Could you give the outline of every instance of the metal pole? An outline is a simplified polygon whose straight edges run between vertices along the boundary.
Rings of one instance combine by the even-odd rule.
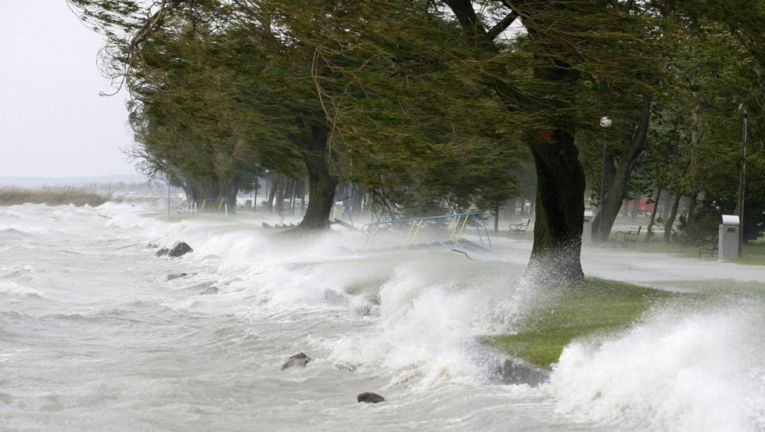
[[[739,108],[742,115],[742,155],[743,157],[740,177],[739,192],[739,256],[741,256],[743,251],[744,231],[744,219],[745,201],[746,179],[747,146],[748,134],[748,113],[745,107],[742,104]]]
[[[168,174],[167,179],[167,203],[168,219],[172,218],[171,217],[171,211],[170,184],[170,179]]]
[[[606,183],[606,166],[608,162],[607,159],[607,141],[604,139],[602,147],[602,172],[600,202],[598,214],[598,224],[597,228],[598,236],[602,241],[608,241],[608,235],[602,228],[603,226],[607,184]],[[605,116],[600,119],[600,126],[605,129],[609,128],[613,125],[613,121],[609,117]]]
[[[606,240],[603,235],[605,234],[601,228],[603,225],[604,214],[606,194],[606,175],[607,153],[607,143],[604,139],[602,147],[602,172],[600,202],[598,214],[599,215],[598,220],[599,223],[597,228],[600,240]]]

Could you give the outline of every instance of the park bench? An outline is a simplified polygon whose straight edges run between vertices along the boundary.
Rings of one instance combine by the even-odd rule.
[[[612,240],[614,246],[619,244],[626,248],[630,244],[636,243],[639,238],[642,226],[633,227],[635,226],[629,228],[629,230],[616,232]]]
[[[706,254],[713,258],[717,256],[719,248],[717,239],[705,239],[697,243],[698,250],[698,254],[699,258]]]
[[[515,234],[518,233],[525,233],[529,227],[530,226],[531,218],[523,218],[520,223],[516,224],[511,224],[510,227],[511,233]]]

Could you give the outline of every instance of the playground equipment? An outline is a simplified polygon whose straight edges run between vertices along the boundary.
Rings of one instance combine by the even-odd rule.
[[[362,226],[361,232],[368,237],[367,249],[372,249],[378,236],[382,232],[398,231],[402,232],[406,231],[405,245],[426,246],[433,245],[442,247],[447,244],[453,245],[466,242],[463,238],[468,227],[474,228],[480,242],[480,246],[486,249],[492,249],[491,240],[485,223],[486,219],[482,212],[472,211],[473,212],[456,213],[444,215],[381,221],[370,223]],[[449,240],[446,241],[416,244],[417,239],[425,229],[450,234]]]

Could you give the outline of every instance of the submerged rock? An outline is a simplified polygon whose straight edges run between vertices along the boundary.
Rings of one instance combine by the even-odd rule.
[[[385,401],[384,397],[375,393],[369,392],[365,392],[357,395],[357,401],[360,403],[379,403]]]
[[[169,281],[176,279],[182,278],[188,276],[188,274],[186,273],[179,273],[177,274],[168,274],[166,278]]]
[[[330,304],[335,305],[347,305],[349,301],[347,297],[332,290],[326,289],[324,293],[324,297],[326,301]]]
[[[194,251],[187,243],[183,242],[177,242],[171,249],[163,248],[157,251],[155,255],[158,256],[162,256],[179,257]]]
[[[307,363],[311,360],[305,353],[299,352],[301,353],[296,354],[292,356],[282,365],[281,370],[284,370],[293,367],[305,367]]]
[[[174,257],[179,257],[191,252],[193,252],[193,250],[187,243],[183,242],[178,242],[169,252],[169,256]]]
[[[334,365],[336,369],[347,372],[352,373],[356,371],[357,367],[356,365],[346,362],[342,362]]]
[[[209,295],[216,294],[220,291],[219,290],[217,287],[211,286],[202,291],[199,295]]]
[[[535,387],[549,380],[550,371],[541,368],[523,360],[512,358],[507,358],[500,368],[501,379],[504,384],[526,384],[530,386]]]

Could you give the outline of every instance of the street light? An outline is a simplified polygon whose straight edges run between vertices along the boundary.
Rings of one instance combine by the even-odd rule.
[[[742,255],[744,235],[744,219],[746,176],[747,141],[748,139],[748,112],[746,107],[743,103],[739,105],[738,110],[742,117],[742,164],[740,173],[739,184],[738,203],[740,228],[739,229],[739,256]]]
[[[598,214],[598,232],[601,240],[606,240],[602,237],[606,234],[602,232],[603,221],[605,204],[606,188],[606,175],[607,153],[607,142],[604,138],[602,146],[602,172],[601,187],[600,202]],[[603,116],[600,120],[600,126],[605,129],[607,129],[611,127],[613,123],[611,119],[607,116]]]

